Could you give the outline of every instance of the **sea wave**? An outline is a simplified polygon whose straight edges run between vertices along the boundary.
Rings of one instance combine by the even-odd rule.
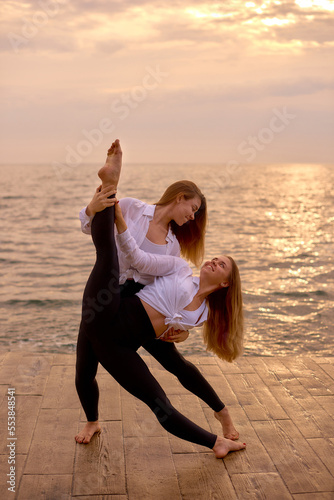
[[[305,298],[315,296],[325,297],[329,297],[329,295],[326,291],[322,290],[314,290],[316,291],[299,292],[295,291],[291,292],[287,292],[275,291],[271,293],[275,296],[285,297],[300,298]]]
[[[35,307],[42,308],[49,308],[56,309],[66,307],[71,307],[76,306],[80,304],[79,300],[50,299],[40,300],[36,299],[24,300],[18,300],[13,299],[1,302],[0,303],[0,308],[13,307],[19,307],[28,308],[32,307],[37,308]]]

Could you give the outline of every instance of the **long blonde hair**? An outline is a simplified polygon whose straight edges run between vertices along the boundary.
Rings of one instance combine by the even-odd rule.
[[[179,227],[173,219],[170,224],[172,230],[179,242],[181,250],[181,255],[198,267],[202,262],[204,255],[205,232],[207,221],[207,206],[205,197],[197,186],[192,181],[182,180],[174,183],[168,187],[160,199],[155,205],[162,206],[173,203],[180,194],[187,200],[198,196],[201,201],[201,205],[199,209],[195,214],[194,220],[191,220]]]
[[[238,268],[234,260],[228,256],[232,264],[232,268],[229,279],[229,286],[218,290],[210,294],[207,298],[208,310],[209,308],[208,318],[204,325],[203,333],[204,341],[207,347],[207,351],[213,352],[220,358],[230,362],[242,354],[243,350],[243,308],[240,276]]]

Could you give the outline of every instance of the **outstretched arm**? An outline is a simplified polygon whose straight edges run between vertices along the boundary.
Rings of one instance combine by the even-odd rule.
[[[137,244],[136,240],[132,237],[124,219],[122,213],[122,212],[118,202],[115,206],[115,222],[118,234],[116,236],[117,241],[120,249],[125,255],[132,267],[136,268],[138,272],[152,275],[153,276],[162,276],[171,274],[181,267],[189,265],[184,260],[179,257],[167,255],[161,255],[148,253],[140,249]]]

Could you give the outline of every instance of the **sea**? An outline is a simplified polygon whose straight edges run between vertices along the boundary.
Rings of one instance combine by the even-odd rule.
[[[332,165],[302,164],[239,165],[236,169],[227,164],[124,164],[117,197],[134,197],[150,203],[156,202],[168,185],[177,180],[186,179],[196,182],[208,200],[209,223],[206,236],[206,259],[225,254],[233,256],[239,266],[242,281],[245,317],[244,356],[267,356],[308,354],[330,356],[334,353],[333,269],[334,171]],[[1,274],[0,309],[0,350],[52,353],[75,353],[83,289],[95,259],[95,250],[90,236],[82,233],[78,216],[80,209],[87,205],[99,183],[96,171],[102,165],[84,164],[62,169],[52,164],[28,165],[1,165],[1,215],[0,252]],[[191,330],[189,338],[177,346],[184,355],[211,356],[204,348],[201,329]]]

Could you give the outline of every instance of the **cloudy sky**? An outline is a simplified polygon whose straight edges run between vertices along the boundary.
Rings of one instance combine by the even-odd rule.
[[[3,30],[0,44],[2,73],[1,104],[1,163],[43,163],[78,164],[82,162],[101,162],[105,151],[115,137],[121,138],[127,162],[186,162],[333,163],[333,107],[334,0],[270,0],[205,2],[198,0],[39,0],[35,1],[1,0],[1,13]]]

